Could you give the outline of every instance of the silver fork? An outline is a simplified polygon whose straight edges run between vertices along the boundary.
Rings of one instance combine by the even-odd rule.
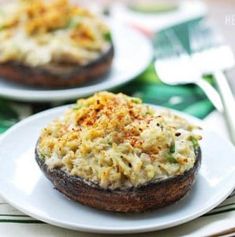
[[[201,76],[201,71],[197,70],[191,59],[191,58],[183,47],[181,43],[178,39],[173,30],[167,30],[167,31],[160,33],[157,38],[156,47],[156,55],[155,68],[158,75],[160,79],[165,83],[171,85],[185,84],[189,84],[193,83],[197,85],[202,89],[218,111],[223,111],[223,108],[220,97],[218,93],[207,81],[203,80]]]
[[[222,101],[224,109],[224,115],[232,143],[235,144],[235,102],[234,97],[225,75],[224,70],[229,69],[235,65],[234,57],[231,49],[224,41],[220,35],[205,24],[198,24],[191,28],[190,31],[191,47],[194,52],[192,55],[193,62],[200,70],[202,74],[213,74],[214,76],[217,87],[221,96]]]

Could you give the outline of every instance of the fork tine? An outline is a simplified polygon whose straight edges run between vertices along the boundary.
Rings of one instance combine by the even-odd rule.
[[[224,110],[224,115],[230,135],[231,140],[235,145],[235,126],[234,122],[235,106],[235,102],[234,97],[226,77],[224,71],[233,67],[235,63],[233,54],[231,49],[223,40],[222,36],[217,33],[216,30],[211,30],[209,26],[203,25],[204,28],[199,28],[192,33],[191,37],[195,36],[195,32],[199,32],[196,36],[200,39],[200,45],[203,50],[199,52],[195,52],[193,56],[195,58],[195,62],[197,62],[202,74],[213,74],[215,82],[221,96],[222,100],[221,100]]]
[[[221,109],[219,105],[220,105],[220,98],[216,90],[208,83],[206,81],[200,80],[201,72],[195,66],[192,62],[192,59],[173,30],[167,30],[160,35],[158,39],[156,48],[157,52],[156,54],[157,60],[155,60],[155,69],[160,79],[164,82],[171,85],[181,84],[194,83],[203,89],[214,105],[219,110]]]

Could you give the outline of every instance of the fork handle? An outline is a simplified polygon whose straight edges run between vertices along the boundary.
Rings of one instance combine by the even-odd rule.
[[[215,72],[214,73],[215,81],[217,85],[217,87],[221,96],[222,101],[224,108],[224,115],[226,122],[226,123],[230,137],[232,143],[235,145],[235,100],[233,94],[229,85],[226,77],[223,71],[217,71]]]
[[[223,106],[220,95],[219,94],[215,88],[208,82],[202,79],[200,79],[196,81],[195,84],[201,88],[204,92],[208,98],[214,106],[219,112],[223,112]]]

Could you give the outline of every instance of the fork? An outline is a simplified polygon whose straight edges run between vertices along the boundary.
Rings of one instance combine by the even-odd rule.
[[[232,143],[235,144],[235,124],[234,120],[235,116],[235,100],[232,92],[225,75],[224,71],[231,68],[235,65],[234,57],[232,51],[228,45],[227,46],[222,37],[214,30],[205,24],[200,23],[191,28],[189,32],[191,44],[192,58],[194,63],[200,70],[202,74],[213,74],[218,89],[221,96],[222,102],[224,109],[224,115],[226,122],[228,130]]]
[[[156,39],[156,51],[155,55],[156,59],[155,64],[155,69],[160,79],[165,83],[170,85],[187,84],[191,84],[193,83],[199,86],[205,93],[216,109],[221,112],[223,108],[220,97],[217,91],[207,81],[203,80],[201,76],[201,71],[197,70],[190,57],[186,50],[183,47],[181,43],[178,39],[173,29],[169,29],[160,33],[159,33]]]

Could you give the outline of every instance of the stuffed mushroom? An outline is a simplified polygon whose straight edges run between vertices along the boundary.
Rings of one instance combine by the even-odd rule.
[[[109,211],[120,212],[140,212],[166,206],[179,200],[189,192],[195,180],[201,160],[201,150],[198,142],[202,137],[195,132],[198,128],[177,115],[165,110],[156,109],[142,103],[140,99],[129,97],[123,94],[114,94],[106,92],[100,92],[87,99],[79,99],[75,105],[68,109],[66,113],[43,129],[36,145],[36,160],[42,170],[56,188],[66,196],[71,199],[92,207]]]

